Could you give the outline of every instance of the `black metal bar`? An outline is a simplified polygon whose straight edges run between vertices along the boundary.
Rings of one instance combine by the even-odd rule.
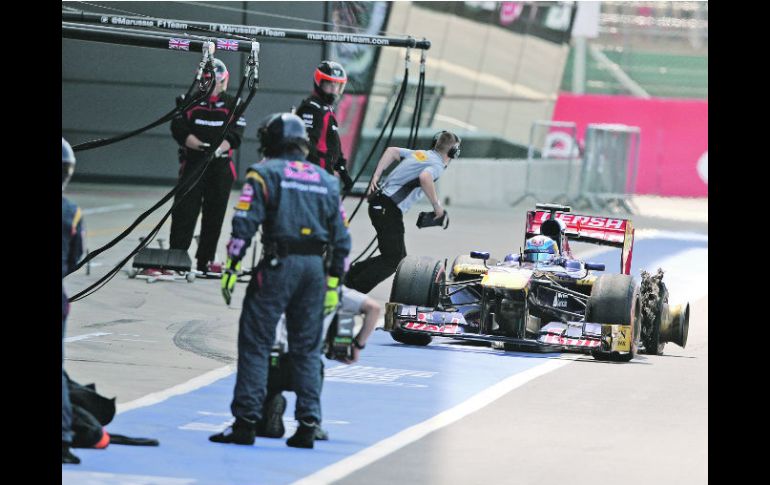
[[[574,317],[578,319],[583,319],[586,317],[582,314],[568,311],[553,307],[547,307],[548,310],[551,311],[560,313],[568,315]]]
[[[113,32],[136,33],[158,37],[171,38],[177,38],[192,39],[200,41],[211,41],[216,40],[207,32],[203,32],[196,34],[192,34],[185,32],[171,32],[160,30],[139,29],[131,27],[112,26],[95,24],[91,25],[82,23],[62,21],[62,25],[66,25],[72,27],[76,27],[94,30]],[[241,39],[245,41],[250,41],[253,39]],[[222,40],[231,40],[229,39],[219,39]]]
[[[317,31],[217,23],[164,19],[147,17],[121,16],[83,12],[68,12],[62,11],[62,20],[134,27],[144,27],[173,30],[194,31],[207,30],[213,33],[234,34],[255,38],[259,37],[275,40],[291,39],[318,42],[330,42],[360,44],[384,47],[407,47],[425,50],[430,49],[431,43],[427,40],[419,40],[410,37],[406,38],[333,32]]]
[[[107,43],[193,52],[198,53],[202,52],[203,46],[207,41],[194,38],[186,34],[181,34],[177,36],[160,32],[155,33],[137,31],[133,32],[103,27],[93,27],[67,23],[62,23],[62,37],[70,39],[92,41]],[[227,39],[217,39],[213,38],[209,41],[214,43],[217,49],[250,53],[252,49],[253,42]]]
[[[459,283],[446,283],[445,285],[447,289],[446,291],[446,295],[449,296],[453,295],[465,289],[470,287],[471,289],[476,285],[480,283],[482,279],[480,278],[478,279],[470,280]]]
[[[543,290],[551,291],[555,293],[563,293],[573,297],[574,298],[585,305],[589,297],[582,293],[574,291],[565,287],[561,285],[558,285],[549,280],[554,286],[553,288],[548,284],[541,285],[539,288]]]
[[[477,333],[453,334],[447,334],[438,332],[420,331],[412,331],[402,328],[399,324],[404,321],[396,323],[401,331],[412,334],[426,334],[435,336],[446,337],[459,340],[466,340],[484,342],[490,343],[495,342],[502,342],[506,344],[513,345],[528,349],[534,352],[557,352],[566,346],[555,344],[549,344],[530,339],[515,338],[502,335],[494,335]],[[570,347],[570,351],[579,351],[583,349]]]

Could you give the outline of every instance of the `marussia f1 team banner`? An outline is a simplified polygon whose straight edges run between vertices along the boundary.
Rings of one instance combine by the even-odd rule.
[[[339,126],[339,132],[343,153],[348,160],[353,160],[364,118],[368,101],[370,95],[379,57],[380,47],[358,44],[326,43],[325,52],[325,59],[337,61],[346,69],[348,80],[345,92],[335,110]],[[380,1],[376,2],[354,1],[327,1],[327,20],[333,24],[332,32],[378,35],[386,29],[391,6],[390,2]]]
[[[577,123],[579,138],[583,144],[586,126],[590,123],[618,123],[639,127],[641,131],[640,155],[636,186],[636,193],[666,196],[708,197],[707,167],[708,137],[708,100],[657,98],[647,99],[625,96],[597,95],[577,95],[561,93],[557,101],[552,119],[556,121],[572,121]]]

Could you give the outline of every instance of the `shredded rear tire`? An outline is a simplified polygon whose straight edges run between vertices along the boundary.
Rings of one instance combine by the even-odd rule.
[[[657,272],[654,276],[645,271],[642,271],[641,296],[642,308],[641,341],[644,348],[643,353],[654,355],[662,355],[665,344],[665,342],[660,342],[660,330],[662,322],[661,320],[664,312],[664,305],[668,303],[667,295],[662,281],[664,274],[663,270],[659,268]]]

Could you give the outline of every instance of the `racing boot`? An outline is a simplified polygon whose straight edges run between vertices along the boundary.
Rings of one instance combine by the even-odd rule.
[[[70,443],[62,441],[62,464],[80,464],[81,460],[75,455],[71,453],[70,448]]]
[[[255,441],[257,422],[243,418],[239,418],[237,417],[234,423],[222,432],[209,437],[210,441],[218,443],[231,443],[245,445],[253,445]]]
[[[256,435],[261,437],[274,438],[281,438],[285,433],[285,429],[283,421],[283,416],[287,403],[285,398],[280,392],[267,400],[263,410],[263,418],[257,428]]]
[[[316,431],[319,427],[318,422],[311,418],[307,420],[303,419],[299,420],[299,425],[294,435],[287,440],[287,445],[291,447],[304,448],[312,449],[314,447],[314,443],[316,436]]]

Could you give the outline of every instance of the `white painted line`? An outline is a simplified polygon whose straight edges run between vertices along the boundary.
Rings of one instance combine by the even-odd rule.
[[[92,333],[75,336],[63,338],[65,343],[73,342],[107,335],[111,335],[111,333],[99,332],[95,332],[97,333]]]
[[[192,478],[184,478],[168,477],[145,475],[133,475],[127,474],[71,470],[62,469],[62,485],[170,485],[190,485],[195,483],[199,480]]]
[[[228,418],[232,417],[231,413],[227,412],[226,413],[222,412],[197,411],[199,412],[197,413],[201,415],[212,416],[217,416],[228,417]]]
[[[671,231],[654,229],[643,229],[636,228],[634,237],[635,243],[641,240],[658,239],[668,239],[684,241],[700,242],[704,242],[708,243],[708,235],[694,232]],[[573,253],[578,259],[587,260],[600,254],[616,251],[620,254],[620,250],[606,247],[607,246],[598,246],[592,245],[583,249],[573,251]],[[580,243],[588,245],[591,243]]]
[[[206,423],[196,422],[188,423],[184,425],[178,427],[177,429],[181,430],[198,431],[203,431],[213,433],[217,433],[222,431],[228,427],[232,421],[231,417],[225,421],[219,424]]]
[[[669,293],[669,303],[674,304],[688,302],[695,302],[708,295],[708,248],[692,248],[687,250],[672,254],[651,264],[649,269],[654,270],[661,268],[665,271],[664,281]]]
[[[235,366],[227,365],[198,376],[186,382],[158,392],[152,393],[127,403],[117,404],[117,414],[138,408],[153,405],[161,402],[171,397],[187,393],[210,384],[231,374],[235,371]]]
[[[104,343],[109,344],[114,342],[123,341],[137,342],[150,343],[155,343],[158,341],[154,340],[132,339],[116,338],[118,339],[105,339],[97,342],[100,343]]]
[[[500,382],[484,390],[456,406],[414,426],[410,427],[359,452],[318,471],[293,483],[293,485],[315,485],[319,483],[329,483],[339,480],[405,446],[422,438],[432,432],[447,426],[476,411],[488,405],[513,390],[534,379],[564,366],[582,356],[572,355],[549,360],[543,364],[511,376]]]
[[[83,215],[90,215],[97,214],[106,213],[123,210],[133,209],[135,205],[131,204],[121,204],[117,205],[83,209],[81,211]]]
[[[708,235],[700,233],[692,232],[672,231],[653,229],[635,229],[635,240],[644,239],[670,239],[701,242],[708,242]]]

